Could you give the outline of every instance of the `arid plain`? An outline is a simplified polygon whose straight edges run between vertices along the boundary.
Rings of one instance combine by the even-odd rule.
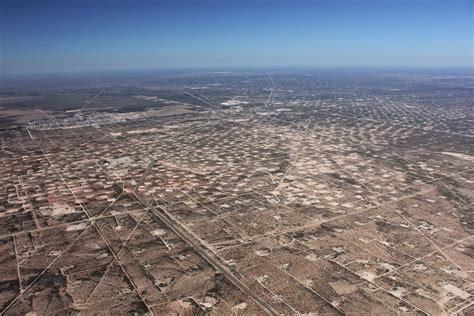
[[[0,92],[0,309],[4,315],[108,314],[202,315],[310,314],[315,315],[472,315],[474,311],[474,77],[465,74],[381,71],[248,71],[234,72],[109,74],[103,76],[33,79],[3,83]]]

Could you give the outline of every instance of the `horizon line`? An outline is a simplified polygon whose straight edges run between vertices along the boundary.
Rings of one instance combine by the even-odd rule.
[[[381,69],[398,69],[441,70],[474,70],[474,65],[399,65],[310,65],[291,64],[283,65],[261,65],[251,64],[249,65],[197,65],[189,66],[183,65],[159,66],[144,68],[140,67],[122,68],[86,69],[69,69],[48,71],[26,72],[0,72],[0,79],[5,76],[26,75],[46,75],[63,74],[86,73],[116,72],[125,71],[123,72],[134,71],[149,71],[170,70],[203,69],[253,69],[302,68],[325,69],[365,69],[370,70]]]

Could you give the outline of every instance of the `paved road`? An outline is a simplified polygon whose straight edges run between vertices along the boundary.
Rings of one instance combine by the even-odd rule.
[[[184,231],[179,224],[175,222],[163,213],[163,211],[159,210],[150,203],[141,197],[134,191],[131,195],[140,202],[148,207],[155,216],[164,223],[175,233],[198,252],[198,253],[216,269],[225,275],[230,281],[247,295],[270,315],[278,315],[279,313],[267,302],[254,293],[254,292],[237,277],[209,251],[197,240]]]

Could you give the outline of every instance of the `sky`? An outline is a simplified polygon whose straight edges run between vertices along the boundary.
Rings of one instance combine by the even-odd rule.
[[[38,0],[0,0],[0,73],[33,73],[83,70],[150,69],[165,67],[296,66],[301,65],[326,67],[345,66],[473,67],[473,1],[467,0],[364,0],[311,0],[251,0],[171,0],[167,1],[83,0],[44,1]]]

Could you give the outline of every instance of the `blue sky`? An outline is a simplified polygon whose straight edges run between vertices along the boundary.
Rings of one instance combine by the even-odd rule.
[[[144,1],[105,0],[87,1],[73,0],[53,1],[0,0],[0,71],[4,73],[27,72],[48,72],[78,70],[133,69],[183,66],[298,65],[329,66],[425,66],[429,67],[460,66],[473,66],[473,1],[453,0],[449,1],[431,0],[326,1],[232,0]]]

